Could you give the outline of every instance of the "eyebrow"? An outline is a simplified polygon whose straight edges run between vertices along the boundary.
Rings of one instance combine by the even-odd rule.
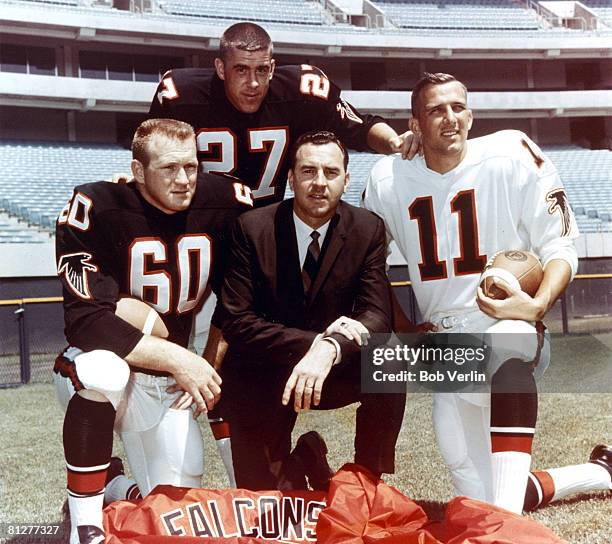
[[[439,103],[430,106],[428,105],[425,106],[425,110],[428,112],[433,110],[445,104]],[[450,106],[454,106],[458,105],[462,106],[467,107],[467,103],[465,102],[457,101],[449,104]]]

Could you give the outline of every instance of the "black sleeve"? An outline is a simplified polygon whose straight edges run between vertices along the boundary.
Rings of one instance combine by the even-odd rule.
[[[56,227],[56,249],[57,271],[63,288],[65,332],[68,343],[85,351],[103,349],[111,351],[123,358],[131,352],[143,335],[141,331],[115,315],[116,303],[119,297],[119,287],[112,275],[111,268],[116,261],[111,252],[111,243],[105,243],[103,232],[96,223],[96,206],[94,200],[85,194],[79,192],[77,187],[72,200],[73,207],[76,200],[85,204],[78,217],[70,218],[66,208],[61,214]]]
[[[309,106],[304,113],[311,121],[317,124],[312,129],[326,129],[336,134],[348,148],[360,151],[369,151],[370,149],[367,143],[367,136],[372,126],[385,120],[379,116],[367,114],[362,114],[341,97],[341,89],[328,79],[326,75],[319,69],[313,66],[303,65],[302,70],[302,78],[307,77],[314,78],[311,86],[307,87],[300,85],[300,89],[315,89],[312,96],[308,97],[307,101]],[[316,78],[321,78],[318,88]],[[328,89],[327,93],[323,92]]]

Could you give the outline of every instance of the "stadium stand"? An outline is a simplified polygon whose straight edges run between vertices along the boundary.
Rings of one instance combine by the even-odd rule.
[[[589,7],[594,13],[610,27],[612,27],[612,3],[608,0],[582,0],[582,3]]]
[[[129,172],[131,152],[116,145],[4,141],[0,143],[0,161],[6,165],[5,175],[0,183],[0,209],[11,217],[48,232],[53,232],[57,215],[71,194],[73,186],[102,179],[109,179],[113,172]],[[556,165],[565,184],[580,227],[583,232],[612,232],[612,152],[605,150],[587,150],[577,146],[549,147],[546,152]],[[375,154],[351,152],[350,164],[351,180],[345,199],[355,205],[359,205],[360,197],[371,168],[381,156]],[[0,220],[0,241],[24,237],[33,232],[12,220],[7,223]]]
[[[73,186],[102,179],[109,179],[113,172],[129,172],[131,152],[115,145],[75,144],[65,143],[4,141],[0,143],[0,160],[5,166],[5,173],[0,188],[0,210],[28,224],[49,231],[54,229],[57,215],[72,194]],[[4,230],[0,223],[0,232]]]
[[[316,0],[265,0],[252,4],[238,0],[219,2],[212,0],[162,0],[154,3],[159,8],[151,12],[132,12],[113,8],[106,4],[89,4],[73,0],[0,0],[0,5],[19,6],[37,6],[42,9],[91,16],[105,15],[119,18],[136,17],[140,20],[161,21],[177,20],[190,23],[226,26],[240,20],[250,20],[265,23],[268,28],[282,30],[315,30],[322,33],[417,35],[430,33],[433,28],[456,34],[493,37],[505,34],[520,35],[525,37],[578,36],[600,35],[612,32],[612,28],[604,27],[594,32],[544,24],[535,11],[510,0],[493,0],[493,4],[485,0],[450,0],[445,2],[429,0],[382,0],[372,2],[384,12],[387,18],[384,25],[379,22],[371,28],[350,24],[350,18],[337,18],[338,9],[327,9]]]
[[[395,0],[376,0],[374,3],[383,10],[396,27],[414,29],[479,29],[502,30],[538,30],[541,26],[534,12],[510,0]]]
[[[166,12],[177,15],[184,15],[227,20],[247,20],[269,22],[279,22],[306,25],[321,25],[326,24],[322,17],[321,7],[318,3],[311,1],[277,0],[259,0],[255,2],[245,2],[241,0],[225,0],[221,3],[217,0],[166,0],[162,4]]]

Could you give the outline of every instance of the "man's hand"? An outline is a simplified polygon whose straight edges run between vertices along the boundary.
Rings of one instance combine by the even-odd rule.
[[[422,154],[422,148],[420,136],[410,131],[407,131],[390,140],[390,146],[393,150],[394,153],[401,153],[403,159],[411,160],[418,154]]]
[[[509,319],[529,321],[536,321],[541,320],[546,310],[544,306],[538,298],[533,298],[521,290],[513,288],[507,283],[500,279],[496,279],[494,284],[507,294],[507,298],[500,300],[494,299],[486,296],[480,286],[478,287],[476,301],[480,310],[491,317],[498,319]]]
[[[181,396],[176,399],[174,403],[170,407],[171,409],[180,410],[185,410],[190,408],[193,403],[193,398],[190,394],[183,391]],[[177,385],[172,385],[165,389],[169,393],[173,393],[177,391],[182,391]]]
[[[310,409],[311,405],[318,406],[321,398],[323,384],[331,369],[336,355],[336,347],[327,340],[318,340],[309,350],[294,368],[286,384],[282,398],[282,405],[288,405],[293,391],[294,397],[294,408],[296,412]]]
[[[173,408],[182,409],[189,407],[194,401],[196,405],[194,417],[198,417],[201,413],[205,413],[213,409],[214,405],[218,402],[221,392],[220,386],[222,382],[221,378],[210,364],[204,359],[192,353],[193,358],[182,360],[173,374],[177,384],[168,388],[168,392],[174,392],[182,389],[185,393],[173,404]],[[191,396],[191,401],[187,396]]]
[[[328,326],[323,333],[323,336],[329,336],[334,333],[338,333],[343,335],[349,340],[353,340],[358,346],[367,345],[370,334],[367,328],[359,321],[345,316],[341,316]]]
[[[202,412],[207,412],[213,408],[220,398],[221,390],[220,386],[222,381],[220,377],[211,365],[204,359],[199,357],[194,354],[194,359],[187,361],[182,361],[177,371],[175,371],[174,376],[178,386],[192,397],[196,405],[196,409],[194,413],[194,417],[198,417]]]
[[[130,182],[134,180],[133,179],[131,175],[124,173],[114,173],[112,176],[111,181],[112,183],[125,184]]]

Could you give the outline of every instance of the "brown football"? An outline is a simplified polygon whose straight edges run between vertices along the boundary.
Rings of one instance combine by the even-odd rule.
[[[542,266],[537,256],[529,251],[519,250],[508,250],[496,253],[486,266],[480,281],[485,295],[498,300],[506,298],[506,294],[502,289],[495,285],[496,278],[500,278],[520,289],[524,292],[533,297],[536,293],[541,283],[543,276]]]
[[[124,296],[117,301],[115,314],[146,334],[163,338],[167,338],[169,333],[165,325],[156,310],[141,300],[132,297]]]

